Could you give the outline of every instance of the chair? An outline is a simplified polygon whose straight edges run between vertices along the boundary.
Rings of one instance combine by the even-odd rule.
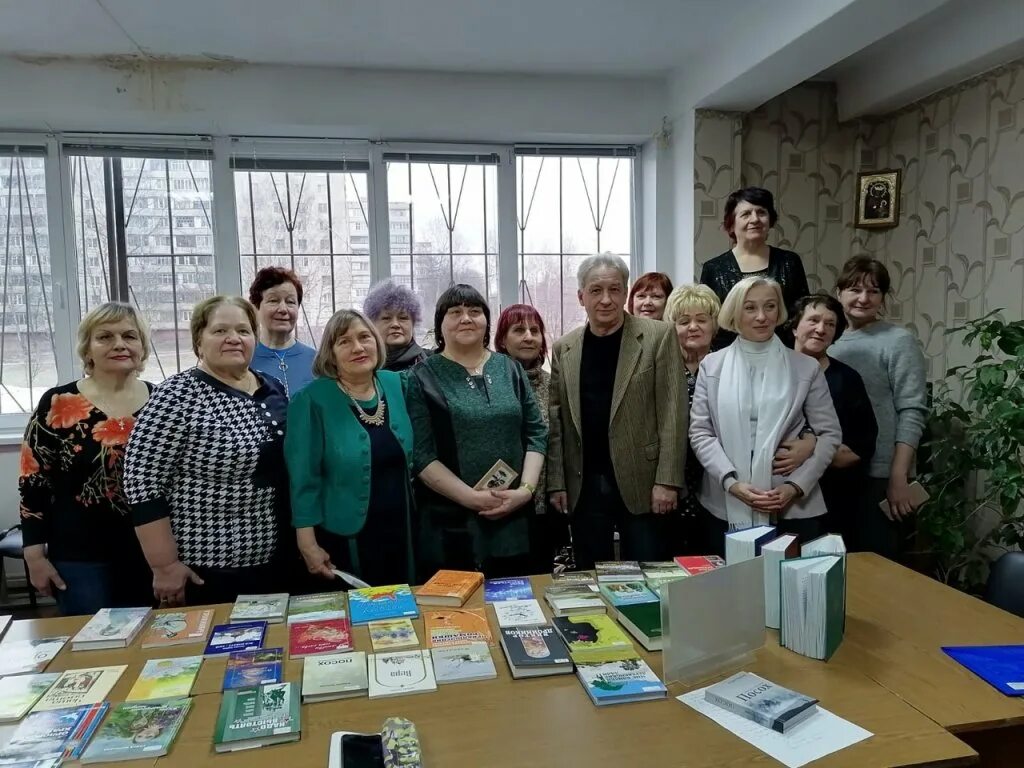
[[[994,605],[1018,616],[1024,618],[1024,552],[1016,551],[1010,551],[999,557],[991,567],[985,590],[985,600]]]
[[[30,580],[28,567],[24,560],[24,550],[23,537],[20,525],[16,525],[0,533],[0,604],[6,604],[8,595],[5,569],[4,567],[6,558],[18,559],[22,560],[24,569],[29,602],[33,609],[37,607],[37,600],[36,591],[32,585]]]

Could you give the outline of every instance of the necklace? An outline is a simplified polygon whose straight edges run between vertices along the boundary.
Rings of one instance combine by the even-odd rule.
[[[373,386],[374,393],[378,400],[377,406],[373,414],[368,413],[360,404],[347,388],[338,380],[337,382],[338,386],[349,398],[356,411],[357,416],[361,422],[369,426],[381,426],[385,424],[386,404],[377,387],[375,382]]]
[[[290,399],[290,395],[287,372],[289,367],[285,361],[287,350],[279,353],[276,349],[268,347],[278,360],[278,368],[281,372],[281,375],[276,377],[284,387],[286,398]]]
[[[486,384],[490,385],[492,382],[490,376],[483,373],[483,369],[489,359],[490,355],[489,351],[485,349],[482,355],[474,366],[465,365],[446,354],[442,353],[444,357],[461,366],[466,370],[467,374],[465,378],[467,384],[470,389],[476,389],[476,382],[475,377],[482,377]]]

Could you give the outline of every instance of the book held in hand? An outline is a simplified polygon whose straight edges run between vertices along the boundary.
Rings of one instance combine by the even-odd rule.
[[[587,663],[616,661],[639,657],[629,639],[607,614],[588,614],[577,616],[555,617],[553,623],[569,650],[570,656],[575,663]]]
[[[767,526],[752,526],[747,528],[726,532],[725,537],[725,563],[731,565],[760,556],[762,545],[776,537],[775,527]]]
[[[61,676],[57,673],[44,673],[11,676],[0,678],[0,723],[13,722],[21,719],[51,687]]]
[[[487,604],[511,600],[532,599],[534,595],[529,577],[510,577],[508,578],[487,579],[484,584],[485,594],[484,600]]]
[[[461,645],[471,642],[484,642],[490,645],[493,641],[487,618],[483,608],[452,608],[454,609],[424,611],[424,630],[429,648]]]
[[[288,608],[289,595],[285,593],[238,595],[229,619],[231,623],[261,620],[271,624],[283,622]]]
[[[392,650],[419,646],[419,641],[413,624],[410,619],[388,619],[384,620],[368,622],[367,627],[372,647],[374,652]]]
[[[525,600],[511,600],[494,603],[493,607],[499,627],[519,627],[542,626],[549,622],[544,614],[538,601],[533,599]]]
[[[488,644],[481,642],[475,642],[468,644],[443,648],[433,648],[431,652],[436,682],[440,684],[472,681],[497,678],[497,674]]]
[[[167,659],[151,659],[146,662],[137,680],[126,698],[127,701],[138,701],[171,698],[181,698],[189,696],[203,661],[203,656],[193,656]]]
[[[23,719],[9,741],[0,751],[0,760],[4,763],[27,763],[52,757],[60,761],[78,759],[82,751],[109,707],[107,702],[97,704],[31,713]]]
[[[689,576],[697,575],[711,571],[723,566],[726,564],[724,559],[718,556],[712,555],[706,556],[676,556],[673,561]]]
[[[644,578],[638,561],[600,561],[595,563],[595,569],[598,583],[611,582],[629,582],[642,581]]]
[[[749,672],[741,672],[705,689],[705,698],[708,702],[780,733],[786,733],[816,711],[817,700],[778,685]]]
[[[478,572],[443,570],[438,571],[423,585],[415,592],[415,600],[419,605],[428,606],[461,607],[480,586],[483,582],[483,574]]]
[[[82,756],[81,762],[85,764],[160,757],[168,754],[170,747],[186,717],[191,705],[191,699],[186,697],[147,702],[127,702],[115,705]]]
[[[32,711],[42,711],[102,703],[107,698],[111,690],[128,666],[120,665],[83,669],[69,670],[62,673],[36,705]]]
[[[308,595],[294,595],[289,598],[288,607],[287,623],[292,624],[298,622],[347,618],[347,613],[345,596],[343,592],[328,592]]]
[[[667,688],[641,658],[599,663],[577,664],[576,674],[594,704],[600,706],[612,704],[629,703],[666,698]]]
[[[218,752],[226,752],[298,741],[301,733],[301,709],[299,688],[297,684],[287,682],[235,690],[229,690],[224,693],[214,731],[214,749]]]
[[[268,624],[262,620],[254,622],[236,623],[215,626],[204,653],[206,658],[216,657],[238,651],[255,650],[262,646]]]
[[[368,655],[369,697],[376,698],[436,691],[437,687],[429,650],[415,650]]]
[[[142,629],[146,621],[153,612],[147,606],[137,608],[103,608],[92,617],[72,639],[72,651],[124,648],[131,644]]]
[[[350,651],[353,647],[350,621],[346,618],[296,622],[289,625],[289,657],[300,658],[328,653],[332,654]]]
[[[0,676],[3,676],[44,671],[49,663],[60,651],[70,638],[68,635],[55,637],[24,640],[7,640],[0,644]]]
[[[797,653],[820,660],[828,660],[842,642],[845,624],[845,570],[843,557],[836,554],[783,560],[780,567],[780,644]]]
[[[499,641],[507,659],[512,676],[514,679],[569,673],[573,668],[568,649],[552,626],[546,625],[541,627],[527,628],[504,628],[500,630]]]
[[[263,648],[252,650],[231,652],[228,656],[222,689],[226,690],[253,687],[264,684],[279,683],[283,681],[283,648]]]
[[[303,663],[302,688],[302,703],[309,703],[361,696],[366,694],[368,688],[367,653],[359,651],[349,653],[315,656],[306,659]]]
[[[348,594],[350,620],[353,626],[365,624],[371,621],[395,618],[417,618],[420,613],[409,584],[401,584],[350,590]]]
[[[174,646],[191,643],[205,642],[211,629],[214,612],[211,608],[197,610],[168,612],[156,614],[142,638],[142,649]]]
[[[509,488],[518,476],[518,473],[504,461],[498,460],[483,476],[474,486],[474,490],[479,491],[485,490],[492,491],[503,490]]]

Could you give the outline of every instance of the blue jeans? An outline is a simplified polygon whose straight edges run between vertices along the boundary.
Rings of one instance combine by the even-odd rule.
[[[107,562],[67,561],[57,561],[52,564],[65,583],[66,590],[52,589],[62,615],[87,615],[96,613],[99,609],[107,607],[135,607],[152,605],[151,575],[136,569],[130,571]]]

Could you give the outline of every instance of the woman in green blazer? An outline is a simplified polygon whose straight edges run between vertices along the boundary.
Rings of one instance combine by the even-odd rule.
[[[333,568],[349,571],[375,586],[411,582],[414,577],[410,500],[413,436],[399,374],[382,370],[386,355],[384,342],[372,324],[359,311],[340,310],[328,321],[312,368],[316,379],[293,397],[289,406],[285,453],[289,473],[293,521],[301,554],[310,573],[334,580]]]

